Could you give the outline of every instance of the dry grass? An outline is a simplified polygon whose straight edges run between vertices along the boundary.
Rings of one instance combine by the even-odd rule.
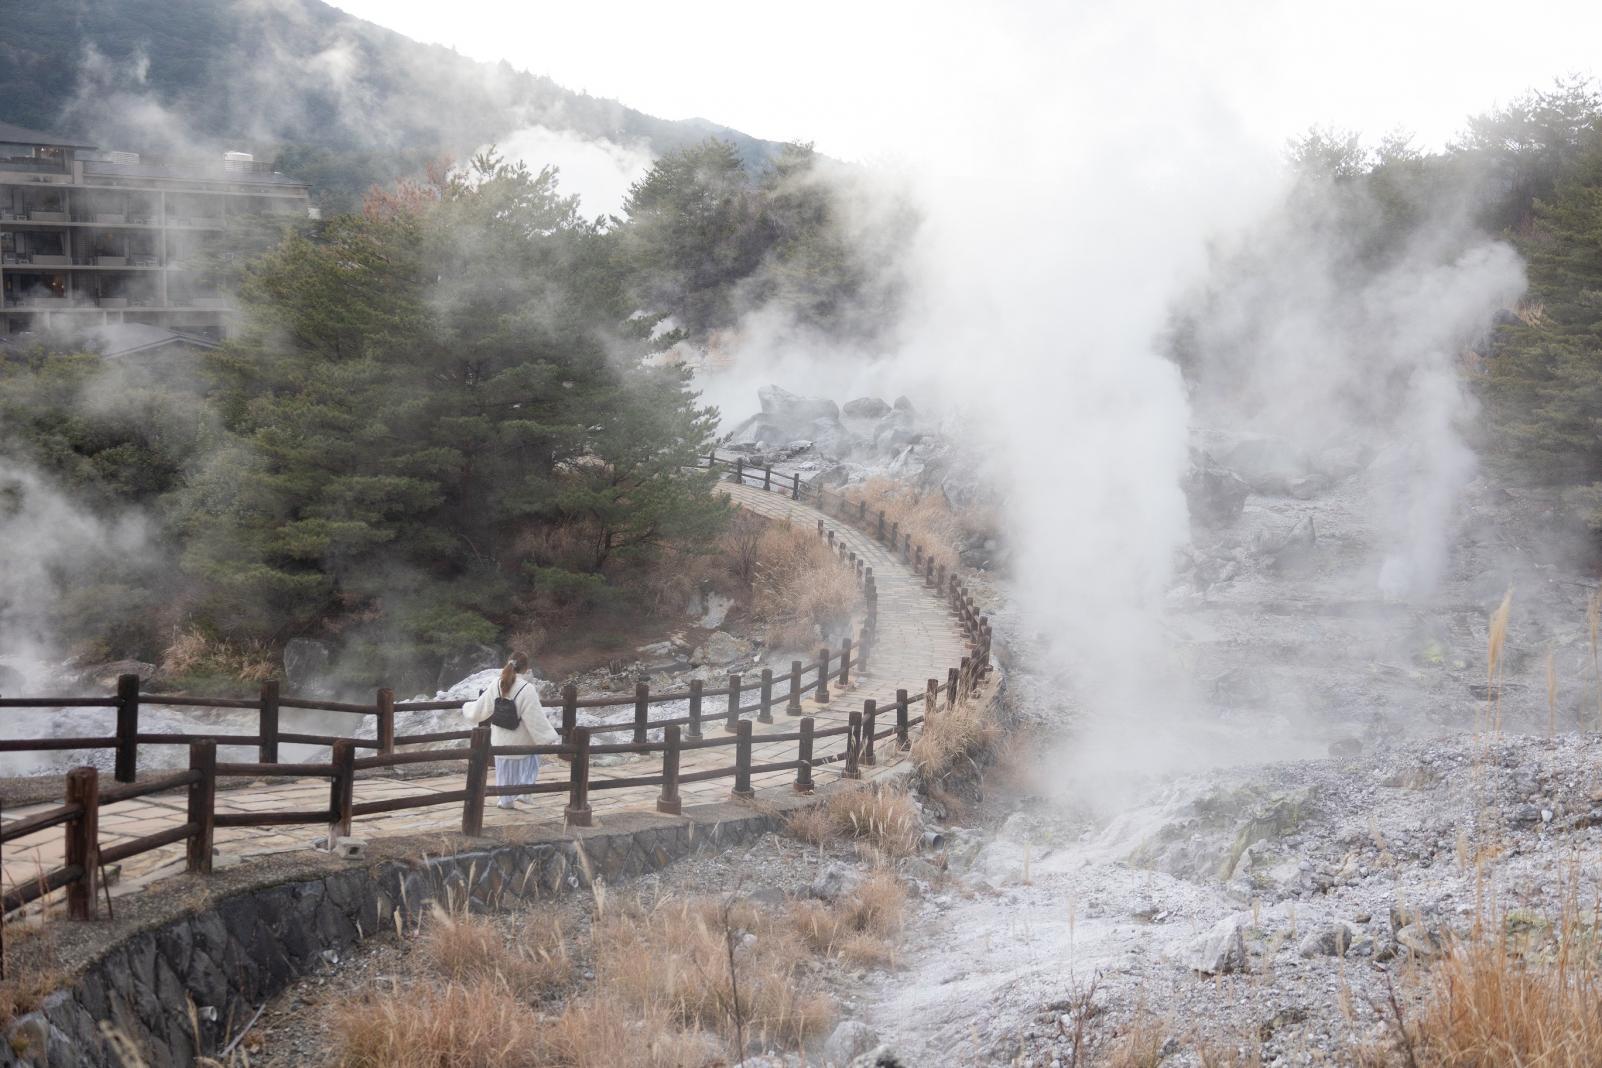
[[[905,920],[907,891],[891,871],[878,869],[849,895],[840,901],[828,904],[814,900],[798,900],[791,905],[790,922],[811,949],[820,954],[838,956],[862,966],[886,966],[894,961],[889,941],[900,932]]]
[[[438,909],[418,940],[418,949],[426,963],[442,977],[460,983],[499,979],[515,996],[528,1001],[548,996],[568,984],[574,972],[561,927],[553,918],[539,916],[531,918],[509,944],[499,928],[489,920],[474,916],[451,916]]]
[[[470,984],[449,983],[440,989],[421,984],[395,992],[346,1001],[336,1009],[331,1027],[337,1042],[335,1063],[342,1068],[439,1068],[445,1064],[465,1068],[528,1068],[547,1063],[542,1057],[542,1025],[527,1005],[514,996],[502,981],[483,978]]]
[[[824,805],[813,805],[790,814],[785,820],[786,828],[791,835],[801,840],[820,847],[826,846],[837,839],[838,835],[833,819]]]
[[[989,702],[970,698],[949,709],[944,707],[945,696],[942,692],[938,710],[925,710],[925,719],[912,744],[911,757],[926,782],[934,782],[950,770],[971,758],[973,753],[989,743],[997,728],[989,716]]]
[[[211,637],[197,630],[189,629],[176,634],[161,655],[160,673],[167,678],[178,679],[189,677],[220,677],[260,683],[273,677],[278,669],[277,658],[266,643],[253,641],[240,643]]]
[[[800,936],[781,920],[747,902],[726,903],[703,899],[621,909],[598,918],[591,933],[597,986],[628,1006],[666,1010],[682,1025],[731,1038],[736,1032],[797,1046],[821,1032],[833,1019],[833,1001],[803,981],[802,966],[809,953]],[[737,998],[730,974],[729,939],[732,935]]]
[[[1156,1016],[1148,1012],[1139,1012],[1117,1038],[1109,1050],[1098,1062],[1104,1068],[1157,1068],[1164,1058],[1164,1048],[1168,1038],[1167,1031]]]
[[[892,523],[898,524],[901,534],[911,534],[913,545],[920,545],[939,562],[951,567],[958,563],[960,546],[971,539],[993,536],[997,528],[994,513],[978,509],[955,509],[941,493],[922,492],[890,478],[871,479],[851,489],[847,495],[852,504],[866,501],[869,520],[876,523],[877,512],[883,509],[887,532]]]
[[[558,1017],[541,1023],[538,1063],[545,1068],[614,1068],[625,1065],[643,1068],[695,1068],[702,1065],[729,1063],[722,1054],[724,1044],[719,1038],[697,1031],[676,1030],[668,1012],[658,1006],[643,1008],[605,995],[583,998],[568,1006]]]
[[[1502,731],[1500,683],[1502,652],[1504,647],[1510,614],[1513,590],[1509,588],[1499,606],[1490,617],[1488,631],[1488,700],[1495,702],[1490,717],[1492,729],[1497,732]]]
[[[1602,1064],[1602,973],[1595,959],[1560,947],[1554,960],[1528,961],[1499,939],[1481,939],[1458,944],[1429,974],[1429,994],[1420,1016],[1400,1029],[1399,1042],[1421,1066],[1451,1068],[1489,1068],[1502,1065],[1539,1065],[1545,1068],[1578,1068]]]
[[[872,844],[884,856],[895,858],[913,855],[920,846],[921,828],[917,806],[904,789],[878,788],[870,785],[842,791],[831,796],[823,807],[830,824],[839,835]]]
[[[821,632],[839,631],[847,626],[859,595],[854,575],[817,536],[816,532],[787,523],[766,523],[756,546],[753,568],[753,608],[756,618],[765,625],[767,641],[771,648],[811,652]]]

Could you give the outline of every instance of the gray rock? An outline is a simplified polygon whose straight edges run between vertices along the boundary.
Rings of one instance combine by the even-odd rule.
[[[909,1068],[909,1062],[902,1061],[895,1052],[887,1045],[879,1045],[853,1059],[847,1068]]]
[[[848,1065],[861,1055],[874,1049],[878,1044],[878,1036],[872,1028],[858,1020],[847,1019],[840,1022],[825,1043],[824,1051],[828,1060],[837,1065]]]
[[[1408,924],[1395,932],[1396,943],[1410,952],[1416,957],[1428,960],[1439,955],[1443,949],[1439,940],[1422,922]]]
[[[1313,931],[1301,941],[1298,950],[1301,957],[1308,958],[1323,956],[1344,957],[1358,940],[1357,931],[1350,925],[1340,920]]]
[[[1236,441],[1217,454],[1217,459],[1249,485],[1253,491],[1266,494],[1283,495],[1290,493],[1293,485],[1313,474],[1312,464],[1302,450],[1287,440],[1266,436],[1252,436]]]
[[[838,900],[852,893],[862,883],[862,876],[856,871],[841,864],[831,863],[819,874],[807,888],[807,896],[829,902]]]
[[[286,679],[286,689],[293,693],[310,691],[326,673],[332,660],[332,649],[328,643],[314,639],[296,638],[286,643],[283,654],[283,660]]]
[[[1234,473],[1219,465],[1205,452],[1193,452],[1190,467],[1182,484],[1191,517],[1207,526],[1227,525],[1239,517],[1251,488]]]
[[[701,647],[694,651],[690,658],[692,664],[699,665],[727,666],[742,660],[750,656],[754,648],[753,644],[722,631],[716,631],[708,637]]]
[[[916,410],[909,398],[904,395],[896,397],[893,403],[893,408],[897,411],[901,411],[915,414]]]
[[[1204,975],[1218,975],[1246,971],[1248,960],[1244,936],[1245,922],[1240,916],[1229,916],[1219,921],[1192,941],[1185,954],[1185,962],[1191,970]]]
[[[892,411],[891,406],[881,399],[874,397],[862,397],[847,402],[842,409],[843,414],[849,417],[865,419],[877,419]]]

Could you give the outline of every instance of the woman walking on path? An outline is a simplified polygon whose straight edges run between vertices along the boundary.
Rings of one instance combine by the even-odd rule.
[[[501,672],[497,685],[490,686],[474,700],[464,705],[463,715],[474,723],[491,722],[491,746],[525,746],[558,744],[559,734],[545,716],[535,684],[520,675],[530,667],[528,657],[522,653],[513,653]],[[531,785],[537,781],[540,764],[539,755],[515,756],[495,756],[497,786]],[[498,808],[512,809],[520,798],[503,795],[498,802]]]

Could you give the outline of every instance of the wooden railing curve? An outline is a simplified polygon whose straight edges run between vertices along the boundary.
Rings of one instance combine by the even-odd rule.
[[[571,684],[562,690],[560,745],[492,747],[488,727],[398,736],[397,715],[459,708],[461,701],[396,702],[392,690],[379,688],[372,705],[285,697],[274,679],[264,683],[256,700],[146,694],[137,675],[120,675],[114,696],[0,698],[0,708],[108,708],[117,711],[116,734],[102,737],[0,740],[0,752],[101,748],[115,749],[113,785],[102,789],[95,767],[79,767],[67,773],[65,804],[0,826],[0,845],[59,826],[65,829],[65,864],[3,894],[6,914],[65,887],[70,918],[92,918],[102,867],[178,841],[187,842],[187,871],[210,873],[214,828],[324,824],[332,840],[349,834],[356,817],[442,804],[462,804],[462,833],[479,836],[487,798],[566,792],[565,820],[570,827],[591,825],[590,790],[658,787],[658,810],[678,813],[683,784],[731,777],[736,800],[752,797],[751,775],[794,769],[796,792],[811,792],[813,768],[843,761],[847,778],[876,761],[875,744],[890,739],[903,751],[911,746],[911,730],[933,714],[970,696],[990,669],[990,625],[959,578],[955,561],[943,561],[861,503],[833,490],[715,454],[706,457],[707,467],[728,471],[733,481],[812,503],[892,549],[947,600],[971,651],[942,680],[930,678],[920,693],[902,689],[884,700],[867,699],[845,725],[821,729],[802,712],[807,694],[826,704],[829,686],[865,669],[877,634],[878,602],[873,570],[819,519],[818,534],[852,570],[863,595],[864,621],[857,640],[845,639],[839,650],[822,649],[810,665],[796,660],[784,675],[763,671],[754,703],[742,703],[746,680],[733,673],[727,686],[709,689],[694,681],[688,690],[652,695],[642,682],[632,697],[580,697]],[[331,783],[328,807],[294,811],[216,812],[217,779],[264,776],[323,777]],[[177,789],[188,792],[185,823],[102,850],[98,842],[98,810],[107,805]],[[464,764],[464,788],[355,803],[353,785],[358,772],[427,762]],[[196,735],[139,731],[140,705],[148,703],[253,710],[259,714],[255,735]],[[278,723],[282,708],[341,712],[376,719],[374,740],[281,731]],[[490,758],[533,754],[561,757],[570,765],[567,781],[514,786],[487,785]],[[591,782],[591,757],[610,753],[661,754],[660,772]],[[189,769],[137,780],[140,745],[188,745]],[[726,747],[734,748],[732,764],[689,773],[679,772],[684,751]],[[632,721],[580,726],[577,709],[633,705]],[[279,761],[282,742],[330,747],[329,763]],[[752,765],[752,746],[795,741],[795,759]],[[773,723],[775,709],[797,720],[797,731],[754,735],[749,715]],[[729,697],[720,734],[707,736],[703,701]],[[257,746],[257,762],[217,762],[218,745]],[[689,715],[651,720],[650,705],[688,700]],[[846,746],[828,757],[813,755],[818,740],[845,736]],[[398,746],[466,740],[467,746],[400,751]],[[632,730],[629,742],[596,744],[595,737]],[[357,749],[377,751],[358,758]]]

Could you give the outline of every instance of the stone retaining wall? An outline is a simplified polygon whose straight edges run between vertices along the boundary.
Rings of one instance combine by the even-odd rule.
[[[779,828],[783,812],[812,802],[798,796],[761,809],[733,804],[700,805],[676,820],[644,814],[610,817],[607,827],[417,859],[361,862],[323,876],[246,889],[154,928],[136,932],[105,952],[72,985],[47,997],[39,1010],[13,1021],[0,1044],[0,1065],[126,1067],[105,1032],[114,1029],[131,1041],[150,1068],[190,1065],[198,1054],[215,1054],[237,1035],[262,1004],[296,978],[325,963],[334,963],[366,935],[414,921],[436,903],[479,911],[588,888],[593,878],[611,883],[663,868],[675,859],[702,848],[724,848]]]

